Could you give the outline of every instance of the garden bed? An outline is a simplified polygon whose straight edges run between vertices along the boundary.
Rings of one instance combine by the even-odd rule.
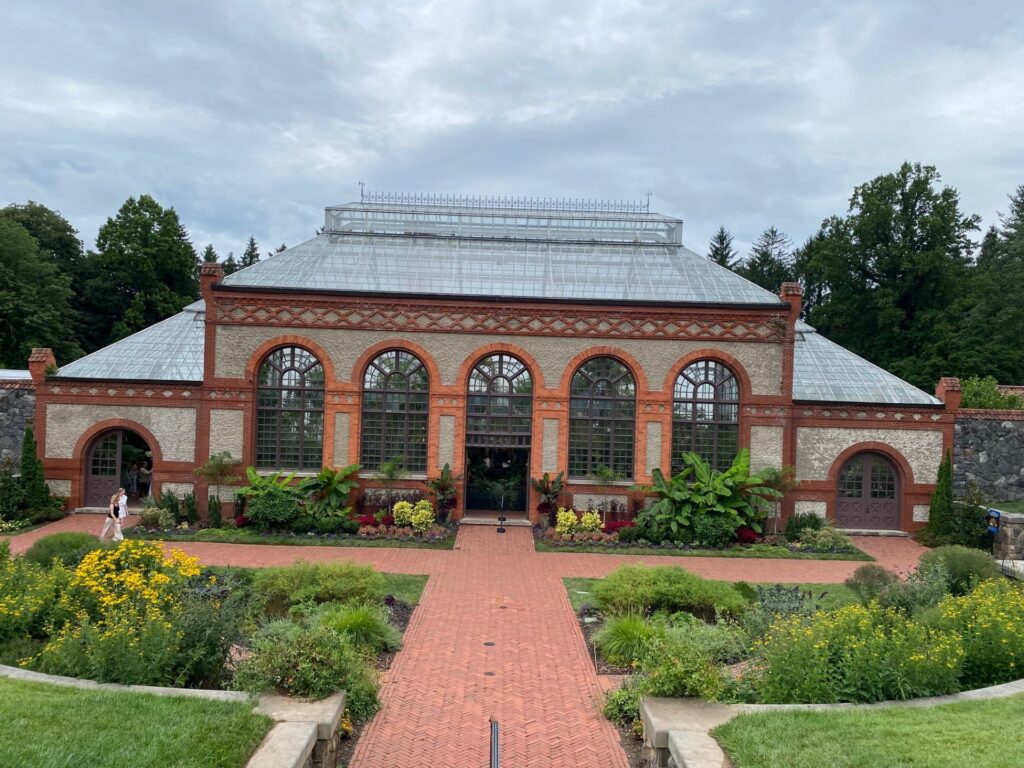
[[[1015,741],[998,737],[999,724],[1024,723],[1024,694],[1007,698],[957,703],[925,708],[887,708],[838,712],[776,712],[743,714],[714,730],[713,734],[737,768],[769,768],[782,765],[792,768],[818,768],[825,765],[954,768],[970,765],[974,768],[998,768],[1019,764],[1012,754],[1017,748]]]
[[[123,531],[126,538],[166,541],[189,541],[239,544],[350,547],[382,547],[450,550],[454,547],[457,529],[453,527],[447,527],[444,537],[435,538],[415,536],[388,537],[353,534],[328,534],[277,532],[261,532],[248,527],[196,528],[149,529],[138,525]]]
[[[242,768],[271,726],[270,718],[254,713],[250,704],[121,692],[68,688],[10,679],[0,679],[0,751],[5,765],[39,768],[54,766],[88,765],[94,768],[158,768],[187,765],[191,768]]]
[[[760,544],[734,546],[724,549],[708,549],[696,548],[689,544],[680,545],[668,543],[658,545],[640,546],[630,543],[611,541],[601,543],[589,542],[565,542],[557,543],[539,535],[535,535],[535,550],[539,552],[557,552],[648,555],[665,556],[776,559],[862,561],[874,561],[873,557],[859,549],[849,553],[814,552],[793,550],[786,547]]]

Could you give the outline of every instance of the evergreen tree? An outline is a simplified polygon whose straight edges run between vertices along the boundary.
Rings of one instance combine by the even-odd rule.
[[[202,255],[202,263],[216,263],[218,260],[218,256],[212,244],[208,244],[205,248]]]
[[[5,521],[9,522],[20,517],[21,503],[22,496],[18,479],[13,476],[13,463],[10,458],[5,458],[0,464],[0,522]]]
[[[791,242],[787,235],[772,225],[754,243],[748,258],[736,271],[749,280],[774,293],[778,292],[783,282],[794,280],[793,261],[791,251]]]
[[[239,270],[239,265],[232,252],[230,252],[222,266],[225,274],[225,276],[232,274]]]
[[[711,240],[709,249],[708,258],[712,261],[731,270],[738,264],[737,254],[733,246],[733,238],[723,225],[717,231]]]
[[[283,243],[272,251],[268,251],[268,258],[272,257],[287,250],[287,245]]]
[[[254,265],[260,261],[259,251],[254,236],[250,236],[248,243],[239,263],[239,268],[245,268]]]
[[[97,238],[97,252],[88,255],[91,276],[86,283],[85,294],[91,320],[90,332],[99,345],[110,343],[177,313],[198,295],[198,258],[185,230],[173,208],[164,208],[148,194],[136,198],[129,198],[114,217],[109,219],[100,229]]]
[[[970,259],[973,247],[969,234],[978,228],[978,217],[960,213],[958,194],[952,187],[940,187],[941,178],[934,167],[905,163],[894,173],[886,174],[855,188],[846,217],[834,216],[824,221],[814,240],[813,253],[803,266],[819,281],[824,298],[811,312],[809,320],[828,338],[919,386],[930,390],[941,375],[953,375],[948,360],[970,292]]]
[[[928,531],[936,541],[941,541],[952,534],[954,513],[953,504],[952,471],[952,459],[948,450],[944,455],[939,467],[935,489],[931,497],[929,512]]]
[[[61,274],[51,258],[41,253],[36,242],[23,226],[0,215],[0,367],[24,368],[33,347],[51,347],[59,360],[72,360],[83,354],[74,336],[76,316],[71,307],[72,292],[68,276]]]
[[[44,478],[42,461],[38,458],[37,449],[33,428],[29,425],[25,427],[20,463],[20,474],[21,502],[24,510],[40,510],[48,507],[50,495]]]

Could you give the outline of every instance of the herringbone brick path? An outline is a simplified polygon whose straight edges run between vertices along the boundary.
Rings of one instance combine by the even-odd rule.
[[[711,578],[756,581],[840,582],[861,564],[847,561],[776,560],[551,553],[535,553],[530,529],[512,528],[500,536],[491,526],[463,526],[454,551],[380,548],[307,547],[186,543],[176,545],[211,565],[270,566],[305,560],[347,559],[371,564],[383,571],[430,574],[430,579],[406,634],[404,648],[383,678],[382,710],[364,731],[351,762],[352,768],[462,768],[488,765],[488,717],[495,716],[502,725],[501,754],[504,768],[623,767],[628,765],[614,729],[599,714],[603,684],[596,675],[561,581],[564,576],[601,577],[624,563],[675,564]],[[862,538],[855,542],[887,568],[906,573],[924,550],[910,539]],[[99,533],[103,516],[75,516],[12,539],[12,550],[23,551],[38,537],[57,530],[84,530]]]

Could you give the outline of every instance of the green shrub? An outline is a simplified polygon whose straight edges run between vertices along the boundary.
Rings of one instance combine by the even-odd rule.
[[[632,544],[642,540],[654,543],[660,543],[660,540],[654,541],[654,535],[648,528],[638,525],[622,528],[618,530],[618,541],[622,543],[627,543]]]
[[[671,641],[678,637],[683,637],[708,655],[715,663],[734,663],[747,657],[750,644],[749,636],[742,626],[732,621],[722,621],[715,624],[709,624],[698,619],[690,614],[682,613],[671,617],[667,636]]]
[[[810,612],[812,595],[798,586],[786,586],[782,584],[776,584],[769,586],[756,586],[756,601],[742,613],[741,623],[749,638],[760,639],[767,635],[770,628],[779,615],[805,614]]]
[[[653,639],[648,645],[638,665],[637,687],[641,695],[658,697],[716,699],[724,689],[725,681],[722,672],[716,665],[708,652],[683,633]]]
[[[755,665],[755,687],[763,703],[831,703],[844,701],[859,703],[947,694],[958,690],[958,680],[964,653],[962,641],[956,633],[933,629],[876,604],[865,606],[855,604],[833,611],[823,611],[812,615],[796,614],[778,617],[760,647]]]
[[[180,512],[184,521],[193,527],[198,521],[198,508],[196,498],[194,492],[189,492],[182,497],[180,507]]]
[[[49,490],[44,479],[43,463],[38,457],[37,446],[32,425],[27,425],[24,430],[20,466],[20,485],[21,505],[24,510],[40,510],[48,507],[50,499]]]
[[[790,515],[787,519],[784,531],[785,538],[791,542],[801,540],[801,533],[807,529],[814,530],[820,530],[824,524],[824,519],[814,513],[795,513]]]
[[[365,605],[345,605],[332,607],[318,614],[317,620],[332,630],[350,639],[358,648],[377,652],[398,650],[402,644],[401,633],[389,623],[383,611],[377,607]]]
[[[609,617],[604,625],[593,637],[593,641],[603,657],[607,662],[620,666],[629,666],[639,659],[650,640],[664,636],[665,630],[664,625],[637,614],[626,614]]]
[[[941,562],[949,576],[949,591],[956,595],[968,594],[980,581],[1000,577],[1000,571],[997,563],[987,552],[963,546],[952,545],[940,547],[927,553],[921,557],[921,565],[926,567]]]
[[[930,499],[929,514],[928,522],[926,527],[929,535],[941,542],[947,540],[952,533],[953,523],[953,517],[952,460],[950,451],[946,451],[939,466],[935,488]]]
[[[685,611],[713,619],[717,612],[726,615],[738,615],[746,605],[745,599],[732,585],[703,579],[678,567],[661,567],[623,566],[598,582],[594,589],[595,603],[604,612],[610,614],[647,614],[658,611],[668,614]]]
[[[961,381],[962,395],[961,407],[968,408],[1006,410],[1017,410],[1024,409],[1024,399],[1020,395],[1002,392],[999,388],[997,380],[991,376],[981,377],[969,377]]]
[[[8,541],[1,541],[0,546],[0,643],[14,638],[28,636],[40,638],[46,635],[46,626],[58,609],[58,600],[70,581],[71,572],[58,564],[50,567],[41,566],[24,558],[10,558]]]
[[[211,527],[217,529],[221,528],[223,525],[221,502],[217,496],[211,495],[208,499],[208,520]]]
[[[176,524],[183,519],[181,512],[181,505],[177,496],[169,490],[163,490],[160,496],[160,507],[168,511]]]
[[[1024,585],[1004,579],[982,581],[970,594],[962,596],[948,596],[939,603],[938,627],[958,633],[962,638],[965,654],[961,683],[963,688],[969,689],[1008,682],[1021,677],[1024,664]]]
[[[633,681],[627,680],[622,687],[608,692],[603,709],[603,714],[609,721],[626,728],[630,727],[640,718],[639,707],[642,694]]]
[[[800,531],[799,545],[802,550],[824,553],[847,553],[854,552],[855,548],[845,533],[829,525],[814,529],[805,528]]]
[[[379,709],[376,674],[367,657],[349,640],[323,625],[303,627],[284,620],[266,626],[254,635],[250,655],[239,663],[231,684],[234,689],[255,692],[276,691],[294,696],[320,699],[345,689],[349,709],[354,719],[361,720],[370,717]]]
[[[377,604],[384,597],[385,585],[384,578],[371,567],[348,562],[315,563],[299,562],[291,566],[261,569],[253,575],[253,590],[266,603],[267,609],[272,615],[283,615],[291,606],[305,602],[325,603],[330,602],[359,602]]]
[[[884,607],[899,611],[907,615],[911,615],[935,607],[949,591],[949,573],[941,561],[929,564],[922,563],[908,577],[906,581],[895,581],[881,589],[878,595],[878,602]]]
[[[436,524],[436,515],[432,503],[427,499],[422,499],[415,504],[410,520],[410,523],[416,533],[423,534]]]
[[[411,525],[414,507],[411,502],[402,500],[395,503],[392,508],[392,516],[394,520],[394,524],[399,527],[407,527]]]
[[[99,539],[94,535],[82,532],[67,531],[44,536],[36,541],[25,553],[24,557],[28,561],[45,567],[56,561],[65,566],[74,568],[88,552],[101,547]]]
[[[167,530],[175,527],[175,519],[173,513],[166,509],[160,507],[146,506],[140,513],[140,523],[144,528],[153,529]]]
[[[876,564],[866,564],[861,566],[845,581],[845,585],[855,593],[862,603],[866,604],[877,598],[883,589],[898,581],[898,576]]]
[[[264,493],[249,498],[247,514],[251,524],[260,531],[286,527],[299,515],[300,509],[298,499],[294,493],[281,489],[271,489]]]
[[[711,549],[722,549],[727,547],[735,541],[736,529],[735,521],[731,518],[708,515],[704,515],[695,518],[692,522],[689,541],[696,547]]]
[[[14,477],[13,464],[10,458],[5,458],[0,464],[0,521],[12,521],[21,518],[21,488],[18,478]]]

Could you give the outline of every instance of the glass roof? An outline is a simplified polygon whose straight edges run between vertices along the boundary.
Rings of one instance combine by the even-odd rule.
[[[939,404],[941,401],[818,334],[813,327],[798,321],[794,357],[794,399],[812,401],[891,404]]]
[[[205,339],[205,303],[201,300],[189,305],[181,312],[158,323],[60,368],[58,376],[116,380],[203,381],[203,350]]]
[[[680,245],[681,222],[655,214],[640,214],[467,209],[455,211],[424,206],[413,209],[359,203],[327,209],[327,232],[229,276],[223,281],[228,286],[444,296],[695,303],[781,304],[779,297]]]

